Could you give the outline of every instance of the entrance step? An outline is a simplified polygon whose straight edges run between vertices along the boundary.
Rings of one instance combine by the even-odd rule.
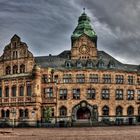
[[[87,120],[79,120],[77,121],[72,123],[72,126],[77,127],[87,127],[92,126],[91,122]]]

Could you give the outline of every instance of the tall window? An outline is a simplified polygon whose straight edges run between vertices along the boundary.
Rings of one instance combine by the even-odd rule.
[[[48,79],[48,75],[47,74],[43,74],[42,81],[44,83],[48,83],[50,81]]]
[[[7,65],[5,73],[8,75],[9,74],[11,74],[11,68],[12,67],[8,66]]]
[[[5,113],[6,116],[4,117],[9,118],[10,114],[10,111],[8,110],[6,110],[6,115]]]
[[[27,109],[25,109],[25,117],[28,118],[29,116],[29,110]]]
[[[22,64],[20,66],[20,73],[25,73],[25,66],[26,65]]]
[[[80,99],[80,89],[73,89],[73,99]]]
[[[138,114],[140,117],[140,105],[138,108]]]
[[[5,97],[9,97],[9,87],[5,87]]]
[[[116,89],[116,100],[123,100],[123,90],[121,89]]]
[[[128,79],[128,84],[132,85],[134,83],[134,79],[132,75],[131,77],[129,74]]]
[[[67,98],[67,89],[60,89],[59,94],[59,98],[62,100],[66,100]]]
[[[71,83],[72,82],[72,78],[71,74],[64,74],[63,77],[63,82],[66,83]]]
[[[6,117],[5,116],[5,112],[2,108],[1,113],[2,118]]]
[[[19,96],[24,96],[24,86],[20,86],[19,89]]]
[[[88,88],[90,89],[87,89],[87,99],[95,99],[95,95],[96,93],[95,89],[92,88]]]
[[[98,83],[99,81],[98,74],[90,74],[89,79],[91,83]]]
[[[16,95],[16,86],[13,86],[12,89],[12,95],[11,96],[15,97]]]
[[[53,97],[53,87],[48,87],[44,89],[45,98],[46,97],[50,97],[49,98]]]
[[[137,78],[137,82],[139,86],[140,84],[140,78]]]
[[[13,74],[17,74],[18,72],[18,67],[19,66],[15,65],[13,67]]]
[[[127,93],[127,99],[130,100],[134,100],[134,90],[128,90]]]
[[[67,108],[63,106],[60,108],[60,116],[63,117],[67,116]]]
[[[17,51],[13,51],[13,59],[15,59],[19,56],[18,55]]]
[[[76,82],[79,83],[84,83],[85,81],[85,75],[83,74],[77,74],[76,77]]]
[[[137,99],[140,100],[140,90],[138,90],[137,93]]]
[[[54,117],[54,108],[51,108],[51,117]]]
[[[31,85],[27,85],[27,96],[31,96],[32,92]]]
[[[10,111],[8,110],[3,110],[2,108],[1,113],[2,118],[9,118],[10,115]]]
[[[116,107],[116,116],[122,116],[123,114],[123,108],[121,106],[117,106],[119,107]]]
[[[124,76],[122,75],[116,75],[116,84],[123,84],[124,80]]]
[[[20,118],[24,117],[24,111],[25,110],[21,109],[19,111],[19,116]]]
[[[2,97],[2,88],[0,86],[0,97]]]
[[[109,93],[110,95],[109,90],[109,89],[103,89],[102,92],[102,99],[106,100],[109,99],[109,95],[110,97]]]
[[[127,112],[128,116],[134,115],[134,108],[131,106],[130,105],[127,109]]]
[[[108,106],[104,106],[102,109],[102,115],[105,116],[109,116],[109,107]]]
[[[104,74],[103,77],[103,83],[111,83],[111,75],[109,74]]]

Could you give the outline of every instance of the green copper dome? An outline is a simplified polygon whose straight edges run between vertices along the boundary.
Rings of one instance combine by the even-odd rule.
[[[92,28],[91,24],[90,23],[90,19],[85,12],[83,13],[81,13],[83,14],[79,17],[78,24],[74,31],[72,37],[71,35],[72,41],[73,41],[80,37],[81,35],[85,34],[92,39],[97,40],[97,36],[95,32]]]

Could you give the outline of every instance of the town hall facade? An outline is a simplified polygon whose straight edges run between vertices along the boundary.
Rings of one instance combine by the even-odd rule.
[[[0,124],[5,123],[11,125],[13,120],[15,121],[15,125],[17,126],[25,122],[30,125],[38,123],[42,124],[48,122],[55,125],[61,123],[75,126],[79,124],[87,124],[91,126],[109,124],[138,124],[140,121],[140,65],[135,65],[123,64],[104,51],[99,51],[97,47],[97,36],[90,23],[90,19],[84,11],[78,20],[78,24],[71,37],[71,50],[65,51],[57,55],[53,55],[36,57],[30,52],[26,43],[22,42],[19,36],[15,35],[11,38],[10,43],[4,48],[4,52],[0,58]]]

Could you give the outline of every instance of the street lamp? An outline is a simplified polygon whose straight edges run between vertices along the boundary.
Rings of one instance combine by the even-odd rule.
[[[12,114],[12,116],[13,120],[12,118],[13,125],[12,126],[12,130],[14,130],[14,126],[16,114],[16,109],[14,108],[12,108],[11,112]]]

